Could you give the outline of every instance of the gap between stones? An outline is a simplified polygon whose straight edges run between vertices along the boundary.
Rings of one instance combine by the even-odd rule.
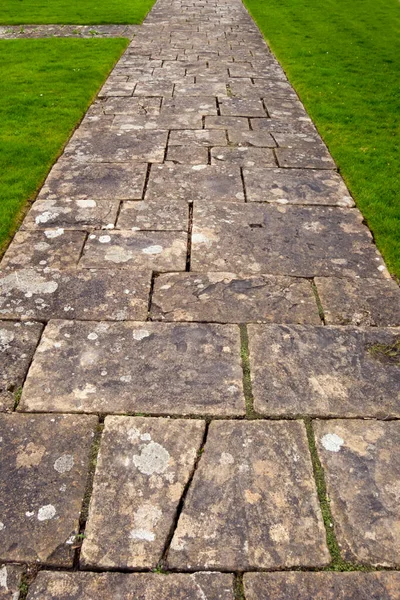
[[[23,380],[16,390],[13,390],[14,396],[14,404],[11,412],[16,412],[20,402],[22,395],[23,387],[25,383],[27,377],[35,356],[38,348],[40,344],[46,327],[46,323],[43,323],[43,327],[38,338],[32,357],[26,370],[24,375]]]

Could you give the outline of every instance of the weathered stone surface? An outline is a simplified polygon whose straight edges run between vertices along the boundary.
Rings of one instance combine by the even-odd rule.
[[[120,81],[113,84],[107,81],[102,88],[98,94],[99,98],[116,97],[131,97],[136,85],[136,82],[133,81],[129,82]]]
[[[230,273],[178,273],[160,275],[155,281],[151,309],[151,315],[153,319],[169,321],[197,321],[229,323],[264,322],[295,323],[305,323],[320,324],[317,305],[309,282],[303,279],[265,275],[241,277]]]
[[[194,468],[195,461],[204,435],[205,421],[155,418],[107,417],[97,464],[93,491],[80,561],[85,565],[106,568],[155,568],[161,559],[182,493]]]
[[[316,278],[315,281],[322,304],[326,323],[340,325],[385,326],[400,326],[400,290],[398,285],[391,279],[378,280],[366,278],[360,279],[327,278]]]
[[[0,412],[12,410],[15,402],[14,394],[23,383],[43,329],[42,323],[18,323],[0,321]]]
[[[377,566],[396,567],[400,564],[400,506],[398,500],[398,495],[400,472],[400,423],[356,420],[337,420],[324,422],[316,421],[315,426],[318,452],[324,469],[331,509],[335,524],[336,535],[344,557],[348,560]]]
[[[182,96],[164,100],[161,111],[161,115],[171,115],[186,113],[190,113],[203,116],[208,115],[217,115],[217,111],[216,98],[208,96],[186,97]]]
[[[343,207],[353,207],[354,203],[342,179],[338,173],[329,171],[286,169],[273,169],[251,168],[243,171],[248,202],[268,202],[284,204],[312,204],[329,205]]]
[[[168,131],[148,130],[137,130],[133,136],[131,132],[121,131],[117,133],[114,131],[99,131],[89,132],[84,129],[80,130],[78,129],[71,139],[65,151],[65,156],[85,162],[126,162],[133,161],[163,163],[167,139]]]
[[[36,200],[28,214],[24,220],[22,229],[47,229],[52,228],[89,229],[114,226],[118,211],[120,201],[85,199],[75,199],[63,198],[58,200],[54,199]]]
[[[149,573],[124,574],[120,573],[98,573],[80,572],[70,573],[40,571],[28,595],[28,600],[94,600],[108,600],[112,598],[122,598],[126,600],[164,600],[169,597],[178,600],[234,600],[233,587],[233,576],[229,574],[213,573],[175,574],[169,577],[163,574]]]
[[[171,131],[168,142],[169,146],[196,145],[208,147],[211,146],[227,146],[227,139],[224,131],[217,129],[208,129],[188,130],[183,130]]]
[[[211,149],[211,164],[217,165],[226,163],[229,164],[234,164],[240,167],[252,167],[258,165],[267,167],[272,166],[276,166],[275,158],[272,150],[268,148],[260,148],[244,146],[237,147],[233,147],[215,147]]]
[[[220,116],[205,116],[205,129],[215,129],[228,130],[231,134],[231,130],[236,131],[249,130],[249,119],[242,117]]]
[[[0,318],[9,319],[39,319],[44,320],[53,319],[108,320],[146,320],[151,281],[151,272],[136,270],[123,271],[117,270],[109,272],[90,270],[80,270],[60,271],[49,269],[42,270],[28,269],[21,269],[10,272],[0,272]]]
[[[79,265],[84,268],[99,268],[103,269],[128,268],[135,267],[141,269],[149,269],[159,271],[174,271],[185,270],[186,260],[187,234],[183,232],[151,231],[111,231],[106,233],[90,235],[84,249],[84,253]]]
[[[47,326],[24,387],[20,406],[25,410],[44,411],[64,411],[116,413],[138,412],[183,415],[197,414],[214,415],[237,415],[244,414],[240,357],[239,331],[237,327],[226,325],[143,323],[109,323],[62,321],[53,321]]]
[[[276,146],[276,144],[270,133],[266,132],[262,130],[256,131],[249,131],[237,129],[228,130],[228,135],[229,141],[231,145],[241,146],[245,146],[262,148],[264,147],[271,148]],[[260,165],[262,167],[262,160]]]
[[[184,231],[188,229],[188,221],[189,217],[187,204],[181,201],[169,202],[165,204],[159,201],[153,200],[136,202],[133,201],[123,202],[117,225],[119,229],[147,230],[156,231],[169,230]]]
[[[189,145],[183,146],[169,146],[167,152],[166,161],[172,162],[174,164],[192,164],[190,165],[208,164],[209,156],[208,148],[199,146]]]
[[[20,566],[9,564],[0,565],[0,600],[17,600],[19,597],[20,587],[23,570],[24,569]]]
[[[378,344],[391,345],[400,339],[400,329],[365,329],[334,327],[317,327],[265,325],[250,325],[249,330],[249,347],[255,409],[264,415],[306,415],[352,417],[398,417],[400,413],[400,364],[381,356]]]
[[[53,415],[28,415],[14,414],[0,415],[0,434],[1,444],[0,463],[1,493],[0,560],[27,562],[38,561],[47,564],[72,567],[74,537],[78,533],[79,517],[86,483],[90,448],[97,419],[93,416]]]
[[[400,600],[400,574],[396,572],[345,572],[341,573],[331,572],[302,572],[282,573],[249,573],[244,575],[244,587],[247,600],[373,600]]]
[[[150,117],[160,115],[161,98],[154,97],[142,98],[131,97],[133,98],[113,99],[109,99],[103,106],[104,114],[125,115],[125,114],[130,115]]]
[[[307,117],[293,119],[265,118],[250,118],[251,128],[256,131],[263,130],[273,134],[277,132],[281,133],[285,132],[290,133],[316,134],[316,130],[311,120]]]
[[[3,258],[1,264],[2,269],[11,269],[27,267],[34,267],[41,268],[50,267],[56,269],[61,269],[75,266],[78,262],[86,236],[85,232],[81,231],[66,231],[62,228],[56,228],[43,231],[18,231]]]
[[[188,202],[203,202],[207,204],[216,201],[244,201],[243,186],[239,166],[211,166],[207,165],[179,166],[154,165],[151,170],[149,181],[145,197],[146,200],[157,200],[164,203],[174,199],[184,200]]]
[[[275,152],[279,166],[287,168],[296,168],[325,169],[335,169],[336,166],[327,149],[321,146],[307,148],[277,148]]]
[[[310,120],[302,104],[298,99],[288,98],[283,99],[281,98],[266,98],[265,102],[268,113],[271,118],[286,120],[306,118]]]
[[[39,198],[59,201],[68,199],[111,200],[141,199],[142,195],[147,168],[146,164],[135,163],[135,165],[122,163],[116,163],[88,164],[75,161],[62,160],[56,163],[40,192]]]
[[[168,557],[168,565],[174,568],[199,569],[245,570],[256,568],[280,568],[296,566],[321,566],[328,563],[330,559],[325,540],[325,534],[316,493],[305,429],[299,422],[233,421],[215,421],[211,423],[204,453],[197,469],[174,535]]]
[[[154,97],[161,96],[167,98],[172,96],[174,88],[173,82],[160,80],[155,79],[150,81],[144,82],[139,82],[136,86],[134,92],[134,96]]]
[[[222,116],[228,115],[229,116],[256,117],[266,117],[267,115],[261,100],[255,99],[226,98],[224,98],[223,96],[219,101],[220,112]]]
[[[199,96],[220,96],[222,97],[227,94],[226,84],[222,82],[218,82],[214,83],[210,82],[206,83],[202,82],[200,83],[190,84],[184,85],[180,84],[175,86],[174,91],[174,96],[177,97],[184,96],[182,97]]]
[[[202,118],[201,114],[186,112],[181,113],[163,113],[157,116],[134,115],[120,114],[115,116],[113,122],[111,130],[118,130],[133,131],[143,129],[172,129],[201,129],[202,125]]]
[[[192,271],[225,271],[239,273],[265,273],[306,277],[336,275],[343,276],[382,277],[382,271],[387,271],[375,246],[370,232],[362,223],[362,217],[359,211],[327,207],[301,207],[211,202],[194,206],[191,263]]]

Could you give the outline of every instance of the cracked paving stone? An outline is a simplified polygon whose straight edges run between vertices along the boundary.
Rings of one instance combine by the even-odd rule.
[[[117,227],[121,229],[164,231],[170,230],[183,231],[188,230],[188,221],[189,217],[188,210],[188,206],[185,202],[177,201],[166,204],[161,203],[158,201],[147,201],[133,202],[128,201],[123,203],[118,220]]]
[[[237,327],[228,325],[145,323],[124,322],[120,323],[63,321],[52,321],[46,328],[25,384],[20,405],[25,410],[53,412],[60,411],[118,413],[139,412],[171,415],[243,415],[245,411],[242,384],[239,331]]]
[[[164,99],[160,115],[168,115],[172,116],[178,114],[183,114],[187,113],[192,114],[196,114],[201,116],[212,115],[217,116],[217,109],[216,98],[207,96],[189,97],[185,97],[175,97],[171,99]]]
[[[249,325],[249,347],[255,410],[264,415],[302,415],[338,417],[400,417],[400,362],[386,357],[381,349],[400,342],[400,329],[363,329],[357,328],[265,325]]]
[[[189,164],[196,165],[203,164],[207,165],[209,156],[208,155],[208,148],[204,147],[197,146],[191,145],[186,145],[184,146],[168,146],[166,161],[170,161],[174,164]]]
[[[175,573],[169,577],[164,574],[150,573],[138,573],[130,574],[105,572],[101,573],[40,571],[28,594],[28,600],[107,600],[119,598],[126,600],[163,600],[170,598],[176,600],[234,600],[233,585],[233,575],[229,574],[204,572],[191,574],[185,574]]]
[[[133,97],[131,98],[120,98],[110,99],[105,102],[103,106],[104,112],[107,116],[109,114],[120,115],[134,115],[134,116],[150,118],[160,114],[161,98],[152,97],[146,98],[139,98]]]
[[[43,320],[54,319],[107,320],[146,320],[148,305],[151,283],[151,271],[110,271],[80,270],[60,271],[49,269],[42,270],[28,269],[22,269],[9,272],[0,272],[0,319],[39,319]]]
[[[87,228],[87,229],[113,227],[116,219],[119,207],[119,201],[86,199],[77,199],[62,198],[58,199],[40,199],[36,200],[28,214],[25,218],[21,230],[43,229],[47,229],[51,227],[59,227],[68,229]]]
[[[69,199],[90,200],[113,200],[140,199],[142,196],[147,168],[146,164],[135,163],[134,165],[122,163],[90,164],[64,160],[56,163],[40,192],[39,196],[40,200],[48,199],[57,201]]]
[[[81,555],[82,565],[106,568],[155,568],[161,559],[176,513],[183,492],[194,469],[195,461],[203,439],[205,427],[205,421],[157,418],[107,417],[96,468],[93,491]]]
[[[346,560],[369,565],[388,567],[398,567],[400,560],[400,506],[398,501],[400,472],[400,423],[396,421],[388,422],[357,420],[333,420],[325,422],[316,421],[314,425],[319,456],[325,472],[325,476],[332,514],[335,524],[335,531],[342,553]]]
[[[362,214],[355,210],[326,207],[280,206],[269,204],[211,203],[194,205],[191,256],[191,270],[196,271],[220,271],[240,273],[263,273],[304,277],[337,275],[342,276],[383,277],[387,271],[382,259],[375,246],[370,232],[362,223]]]
[[[194,145],[209,147],[210,146],[226,146],[227,142],[226,136],[224,130],[214,129],[209,130],[205,129],[201,129],[199,130],[183,130],[171,131],[168,142],[169,146]]]
[[[238,147],[215,147],[211,149],[211,165],[224,164],[234,164],[240,167],[252,167],[256,165],[265,166],[265,167],[276,166],[275,158],[272,150],[268,148],[259,148],[253,147],[242,146]]]
[[[266,132],[262,130],[256,131],[249,131],[243,130],[233,129],[228,131],[228,135],[229,141],[231,145],[250,147],[263,148],[272,148],[276,146],[276,144],[270,133]],[[263,161],[261,160],[261,167]]]
[[[234,165],[219,165],[215,166],[205,165],[199,165],[187,166],[183,165],[171,166],[164,165],[160,166],[156,165],[152,167],[145,197],[146,200],[157,200],[161,202],[169,202],[173,200],[184,200],[190,203],[197,202],[211,203],[215,201],[230,201],[237,202],[244,201],[243,183],[241,177],[240,168]]]
[[[130,269],[134,266],[139,269],[148,269],[158,271],[176,271],[185,270],[186,266],[187,240],[187,233],[183,232],[153,231],[112,231],[98,235],[91,233],[85,246],[83,255],[80,262],[80,268],[96,268],[105,269],[126,268]]]
[[[317,305],[309,281],[286,277],[278,277],[266,275],[242,277],[229,273],[177,273],[160,275],[155,281],[151,309],[151,316],[154,320],[177,321],[198,321],[228,323],[267,322],[320,324]]]
[[[1,267],[7,270],[28,267],[63,269],[77,266],[86,237],[86,233],[82,231],[66,231],[62,228],[56,228],[43,231],[21,231],[17,232],[2,260]]]
[[[0,600],[17,600],[20,596],[20,587],[22,579],[23,567],[15,565],[9,564],[0,565]]]
[[[267,202],[283,204],[295,204],[328,205],[343,207],[354,207],[354,203],[342,179],[338,173],[320,170],[304,170],[296,169],[290,170],[277,168],[273,169],[253,168],[243,170],[247,198],[248,202]]]
[[[226,98],[219,98],[219,105],[221,116],[231,116],[254,117],[266,117],[267,115],[261,100],[255,99]]]
[[[246,600],[282,600],[286,599],[299,600],[400,600],[400,573],[394,572],[344,572],[340,573],[332,572],[302,572],[283,573],[248,573],[244,575],[244,587]]]
[[[330,562],[330,558],[325,539],[325,532],[320,511],[304,425],[298,422],[252,421],[212,421],[204,451],[197,468],[173,537],[167,560],[169,567],[192,570],[201,569],[242,570],[262,568],[320,567]]]
[[[388,326],[392,327],[400,326],[400,290],[398,285],[391,279],[380,280],[370,279],[317,278],[316,278],[315,281],[323,308],[326,324],[373,326],[381,327]]]
[[[78,129],[73,136],[65,150],[65,157],[85,162],[126,162],[133,161],[163,163],[167,142],[168,131],[156,130],[137,130],[133,136],[131,132],[123,131],[98,131],[90,132]],[[133,169],[137,165],[132,165]]]
[[[58,566],[72,566],[74,552],[72,547],[79,530],[79,520],[89,465],[89,452],[97,422],[97,417],[81,415],[28,415],[14,414],[0,415],[0,436],[2,449],[0,455],[1,493],[0,560],[24,562],[38,562]]]
[[[331,169],[336,169],[336,166],[327,149],[322,146],[321,147],[281,148],[276,148],[275,151],[278,163],[280,167],[290,168]]]
[[[15,398],[14,394],[23,383],[33,357],[35,350],[40,338],[43,328],[42,323],[16,323],[0,321],[0,412],[5,412],[13,409]]]

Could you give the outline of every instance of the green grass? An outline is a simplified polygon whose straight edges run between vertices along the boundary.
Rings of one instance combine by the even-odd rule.
[[[18,225],[28,200],[32,199],[74,128],[84,114],[106,77],[128,42],[124,39],[68,39],[48,39],[44,40],[2,40],[0,44],[0,252]]]
[[[281,63],[304,104],[317,125],[370,228],[391,272],[400,278],[400,164],[399,141],[400,91],[400,5],[398,0],[302,0],[244,0],[247,6]]]
[[[0,5],[0,24],[5,25],[34,24],[63,24],[90,25],[111,23],[116,24],[140,24],[153,4],[155,0],[1,0]]]

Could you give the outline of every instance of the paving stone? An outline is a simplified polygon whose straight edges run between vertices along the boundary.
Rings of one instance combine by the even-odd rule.
[[[169,146],[196,145],[208,147],[209,146],[227,146],[227,139],[224,131],[215,129],[210,130],[204,129],[199,130],[185,130],[171,131],[168,142]]]
[[[156,165],[152,167],[145,197],[146,200],[157,200],[168,203],[172,200],[184,200],[188,202],[202,202],[209,203],[215,201],[228,201],[239,202],[244,200],[243,186],[239,167],[232,165],[226,165],[211,166],[207,165],[179,166]]]
[[[267,98],[265,101],[267,111],[270,117],[276,119],[287,119],[294,118],[296,119],[304,117],[309,118],[302,103],[298,99],[284,98]]]
[[[132,202],[128,201],[123,203],[118,221],[118,228],[123,229],[161,231],[175,230],[178,231],[184,231],[188,229],[188,225],[189,217],[187,204],[181,201],[176,201],[172,203],[164,204],[157,201],[150,201]]]
[[[78,262],[86,237],[86,233],[82,231],[66,231],[62,228],[48,229],[44,231],[21,231],[17,232],[2,260],[1,267],[7,270],[26,267],[35,267],[42,268],[49,267],[57,269],[61,269],[75,266]]]
[[[78,129],[69,143],[65,151],[65,156],[74,158],[84,162],[127,162],[131,161],[150,162],[163,162],[167,140],[168,131],[150,130],[138,130],[133,136],[131,132],[124,131],[116,132],[106,132],[102,131],[90,132]]]
[[[335,523],[335,531],[342,553],[347,560],[376,566],[397,567],[400,562],[400,511],[398,499],[398,492],[400,472],[400,423],[358,420],[315,422],[315,431],[318,451],[325,474],[332,515]]]
[[[273,169],[251,168],[243,171],[247,197],[248,202],[269,202],[283,204],[312,204],[329,205],[343,207],[353,207],[354,203],[342,179],[338,173],[327,171],[293,169],[291,170],[277,168]]]
[[[317,278],[315,280],[322,304],[326,323],[340,325],[385,326],[400,326],[400,288],[392,279],[379,280],[367,279]]]
[[[42,323],[17,323],[0,321],[0,413],[12,410],[15,402],[15,393],[22,385],[28,370],[43,329]]]
[[[249,121],[246,117],[209,116],[205,118],[205,129],[216,129],[231,130],[236,131],[249,130]]]
[[[171,545],[167,560],[169,567],[194,570],[199,569],[243,570],[262,568],[272,569],[299,566],[322,566],[331,560],[326,546],[324,529],[317,497],[305,429],[300,422],[248,421],[212,421],[205,448],[187,495]]]
[[[135,88],[136,84],[135,82],[120,82],[113,84],[107,81],[100,91],[98,95],[99,98],[116,97],[126,97],[132,96],[133,92]]]
[[[244,575],[244,589],[247,600],[281,600],[286,599],[305,600],[400,600],[400,574],[396,572],[345,572],[341,573],[331,572],[286,572],[284,573],[248,573]]]
[[[174,85],[171,81],[166,81],[152,80],[154,81],[143,82],[139,82],[136,86],[134,92],[134,96],[155,97],[171,97],[174,89]]]
[[[0,565],[0,600],[17,600],[20,596],[20,588],[22,577],[23,572],[23,568],[20,566],[9,564]]]
[[[277,148],[275,151],[278,163],[280,167],[291,168],[331,169],[335,169],[336,166],[328,151],[322,146],[318,147],[293,149],[294,148]]]
[[[138,116],[134,115],[115,115],[111,129],[116,130],[134,131],[142,129],[167,129],[171,130],[176,129],[201,129],[202,125],[202,118],[201,114],[193,113],[183,113],[179,114],[175,113],[163,113],[160,115],[147,117],[142,115]]]
[[[253,79],[254,83],[248,83],[243,79],[231,80],[230,85],[231,91],[234,97],[248,98],[255,97],[268,99],[272,97],[281,98],[286,98],[297,97],[296,94],[291,86],[287,81],[262,79]]]
[[[317,305],[309,282],[303,279],[265,275],[241,277],[230,273],[178,273],[160,275],[155,281],[151,309],[151,317],[156,320],[175,321],[197,321],[229,323],[264,322],[295,323],[305,323],[320,324]]]
[[[268,148],[259,148],[243,146],[237,147],[215,147],[211,149],[211,164],[234,164],[244,168],[252,167],[257,165],[269,167],[270,166],[276,166],[276,161],[272,150]]]
[[[122,114],[139,116],[143,116],[147,118],[160,115],[161,98],[153,97],[141,98],[131,97],[133,98],[115,99],[110,99],[104,103],[103,108],[105,114],[121,115]]]
[[[130,269],[134,266],[140,269],[147,269],[159,271],[174,271],[185,270],[186,266],[187,242],[187,234],[183,232],[151,231],[115,231],[98,235],[94,234],[89,235],[80,263],[81,268],[94,268],[107,269],[126,268]]]
[[[304,133],[274,132],[273,136],[279,147],[288,148],[303,148],[308,150],[312,150],[316,148],[320,148],[326,151],[327,149],[320,136],[316,132]]]
[[[81,199],[59,198],[61,199],[54,199],[36,200],[24,221],[22,226],[22,230],[39,229],[59,228],[72,229],[86,229],[114,227],[119,207],[119,201],[107,200]]]
[[[47,327],[25,384],[20,406],[25,410],[125,413],[142,412],[156,414],[244,415],[240,358],[239,331],[237,327],[225,325],[144,323],[112,323],[53,321]]]
[[[217,111],[216,98],[208,96],[188,97],[180,96],[182,97],[175,97],[171,99],[165,99],[162,106],[161,115],[171,115],[189,113],[197,114],[201,116],[210,115],[217,115]]]
[[[266,117],[267,115],[261,100],[253,99],[225,98],[219,98],[219,105],[221,116],[227,115],[247,117]]]
[[[147,316],[147,309],[150,290],[151,271],[110,271],[80,270],[60,271],[49,269],[42,270],[28,269],[21,269],[10,272],[0,272],[0,319],[35,319],[46,320],[50,319],[111,320],[145,320]]]
[[[311,415],[335,417],[398,417],[400,413],[400,401],[398,392],[400,388],[400,363],[394,359],[385,359],[384,349],[400,340],[400,329],[363,329],[359,328],[263,325],[249,325],[249,346],[255,410],[264,415]]]
[[[222,97],[227,94],[226,84],[222,82],[218,83],[199,83],[183,85],[176,85],[174,89],[174,97],[178,97],[181,96],[185,97],[194,96],[220,96]]]
[[[240,146],[245,146],[264,147],[271,148],[276,146],[276,144],[270,133],[261,130],[259,131],[250,131],[235,129],[231,129],[233,130],[228,130],[228,137],[230,144]]]
[[[135,165],[122,163],[84,164],[74,161],[62,161],[56,163],[40,192],[39,198],[53,200],[77,199],[106,200],[140,199],[142,195],[147,168],[146,164],[135,163]]]
[[[208,164],[209,155],[208,148],[199,146],[189,145],[182,146],[169,146],[167,152],[166,161],[176,164],[192,164],[190,165]]]
[[[316,130],[310,118],[306,117],[300,117],[298,118],[289,118],[285,119],[269,118],[251,118],[250,121],[252,130],[256,131],[261,130],[267,131],[273,134],[279,132],[293,133],[316,134]]]
[[[194,205],[191,257],[191,270],[196,271],[222,271],[251,274],[262,273],[306,277],[335,275],[344,276],[381,277],[386,268],[372,241],[369,230],[362,225],[362,218],[359,212],[346,209],[318,207],[276,206],[264,204],[211,203]]]
[[[176,513],[180,499],[194,467],[195,461],[203,439],[205,427],[205,421],[155,418],[107,417],[99,454],[81,556],[81,562],[86,566],[109,568],[155,568],[161,559]]]
[[[38,562],[59,566],[72,566],[74,539],[79,530],[79,516],[84,495],[89,463],[89,452],[98,418],[92,416],[14,414],[0,415],[0,433],[2,450],[0,454],[1,500],[2,505],[0,535],[0,560],[24,562]]]
[[[66,573],[50,571],[40,571],[28,595],[28,600],[92,600],[108,600],[112,598],[124,598],[124,600],[164,600],[169,597],[178,600],[234,600],[233,587],[233,574],[214,573],[175,574],[167,578],[164,574],[150,573],[140,573],[130,574],[105,572],[101,573],[79,572],[70,572]]]

